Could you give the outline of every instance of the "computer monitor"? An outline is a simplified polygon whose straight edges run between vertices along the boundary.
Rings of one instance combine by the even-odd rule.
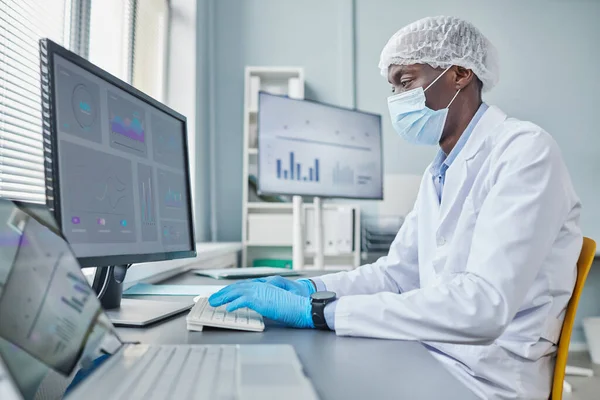
[[[168,107],[50,40],[42,39],[40,43],[42,86],[43,125],[45,145],[47,205],[52,210],[62,232],[83,267],[127,266],[133,263],[156,261],[196,256],[191,201],[186,118]],[[122,270],[115,273],[117,281],[122,281],[126,267],[118,267]],[[115,304],[103,303],[107,308],[118,306],[121,291],[118,287],[119,297]]]
[[[379,200],[383,198],[383,169],[381,115],[348,109],[311,101],[296,99],[260,92],[259,97],[258,130],[258,194],[275,194]]]

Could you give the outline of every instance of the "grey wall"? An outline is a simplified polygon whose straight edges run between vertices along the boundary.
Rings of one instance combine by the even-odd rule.
[[[600,195],[600,180],[597,176],[600,171],[600,132],[595,115],[599,107],[600,80],[597,73],[600,62],[600,23],[600,1],[516,0],[490,2],[467,0],[458,1],[424,0],[409,2],[394,0],[356,0],[357,107],[385,114],[387,110],[384,98],[388,89],[387,82],[377,75],[376,65],[381,48],[398,28],[417,19],[430,15],[453,15],[465,18],[479,27],[498,49],[501,63],[501,79],[497,87],[484,97],[485,101],[499,106],[510,116],[534,122],[546,129],[558,142],[571,172],[576,189],[583,202],[582,226],[586,235],[600,240],[600,210],[597,200]],[[385,124],[386,173],[421,173],[431,159],[436,149],[420,149],[402,142],[393,132],[388,119]]]
[[[351,2],[343,1],[293,0],[216,0],[214,11],[215,31],[214,35],[216,72],[212,78],[216,83],[215,103],[216,107],[216,155],[219,167],[217,172],[218,240],[241,240],[242,168],[244,67],[250,65],[303,66],[309,79],[305,97],[338,104],[347,104],[348,92],[352,87],[352,80],[349,71],[352,67],[352,59],[347,57],[345,48],[352,45],[350,33],[346,34],[345,27],[351,24]]]
[[[552,134],[560,145],[584,207],[582,226],[586,235],[600,240],[600,209],[597,202],[600,189],[596,175],[600,172],[600,130],[596,121],[599,108],[600,24],[596,21],[600,15],[600,0],[514,0],[496,1],[458,0],[450,2],[439,0],[404,1],[392,0],[198,0],[212,2],[213,6],[209,17],[215,26],[208,39],[214,43],[214,69],[208,78],[215,83],[215,93],[207,101],[215,106],[214,121],[217,174],[216,212],[219,240],[239,240],[241,235],[243,74],[245,65],[289,65],[306,67],[307,98],[348,106],[355,104],[359,108],[384,115],[384,160],[386,173],[420,174],[433,157],[437,149],[412,147],[401,141],[393,131],[387,117],[386,97],[390,94],[389,85],[379,74],[377,65],[380,49],[395,31],[413,20],[430,15],[454,15],[468,19],[481,29],[500,51],[501,79],[499,85],[483,99],[497,105],[511,116],[534,121]],[[600,265],[596,265],[586,289],[579,315],[600,315]],[[581,333],[576,331],[574,340],[581,340]]]

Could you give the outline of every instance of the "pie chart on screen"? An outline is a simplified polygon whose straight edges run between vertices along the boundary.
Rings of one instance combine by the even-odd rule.
[[[79,84],[73,89],[72,100],[72,107],[74,116],[80,126],[85,129],[93,126],[97,116],[97,107],[92,96],[87,88],[85,84]]]

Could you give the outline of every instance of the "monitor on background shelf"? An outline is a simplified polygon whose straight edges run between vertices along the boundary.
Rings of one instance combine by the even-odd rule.
[[[346,198],[379,200],[383,198],[383,173],[381,116],[356,110],[342,108],[311,101],[295,99],[261,92],[259,96],[258,135],[258,186],[260,194],[279,194],[309,196],[316,196],[326,198]]]
[[[103,304],[106,308],[118,308],[121,298],[121,283],[129,264],[195,256],[195,247],[188,156],[186,118],[73,53],[48,40],[41,40],[40,45],[47,189],[48,206],[53,213],[62,232],[83,267],[106,267],[96,274],[96,289],[104,293]]]

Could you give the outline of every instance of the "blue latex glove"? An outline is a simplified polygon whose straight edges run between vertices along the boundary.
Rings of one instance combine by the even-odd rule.
[[[315,328],[312,320],[310,299],[292,293],[283,289],[264,282],[258,282],[246,281],[227,286],[216,293],[209,297],[209,304],[213,307],[218,307],[227,303],[226,311],[230,312],[240,308],[248,307],[265,317],[292,327],[301,328]]]
[[[264,282],[283,289],[290,292],[303,297],[310,297],[310,295],[316,291],[314,286],[311,281],[307,279],[293,280],[287,279],[281,276],[270,276],[272,277],[260,278],[255,279],[252,281],[259,282]]]

